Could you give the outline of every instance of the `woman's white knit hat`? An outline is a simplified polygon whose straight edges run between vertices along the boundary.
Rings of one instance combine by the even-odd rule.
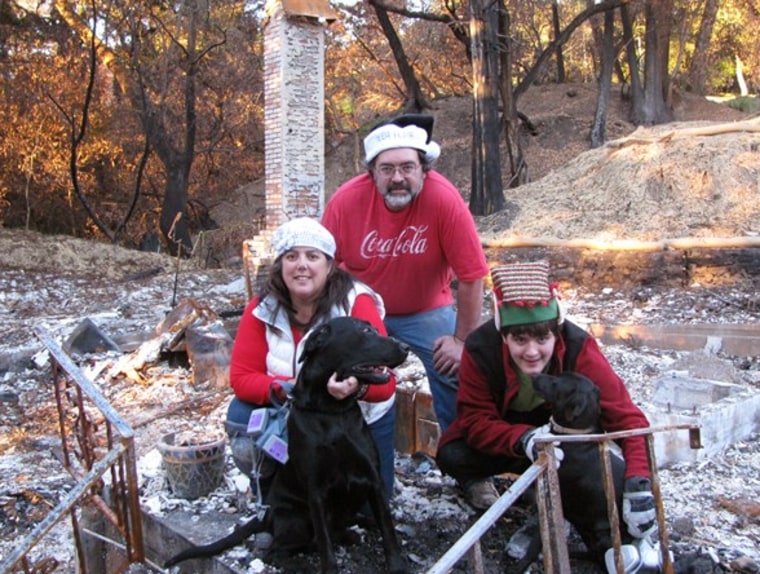
[[[296,247],[308,247],[318,249],[331,258],[335,258],[336,243],[332,234],[322,225],[314,219],[306,217],[299,217],[286,222],[279,226],[273,234],[271,244],[277,259],[287,251]]]
[[[399,148],[412,148],[424,152],[426,161],[431,162],[438,158],[440,154],[440,146],[435,142],[431,140],[433,120],[432,116],[413,114],[408,114],[394,119],[373,129],[364,139],[365,161],[368,164],[384,151]]]

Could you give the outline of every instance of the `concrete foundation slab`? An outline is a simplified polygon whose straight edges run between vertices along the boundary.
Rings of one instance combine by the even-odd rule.
[[[716,381],[695,379],[675,374],[656,380],[653,404],[644,409],[652,426],[671,425],[690,423],[699,425],[703,449],[690,449],[688,433],[681,430],[654,434],[655,455],[659,467],[667,467],[676,463],[692,463],[714,456],[735,443],[747,439],[760,428],[760,392],[733,384]]]
[[[216,511],[204,511],[201,517],[198,513],[179,509],[157,517],[143,509],[142,514],[143,534],[147,559],[160,566],[169,558],[193,544],[206,544],[214,541],[232,531],[240,518],[240,514],[228,514]],[[247,571],[243,566],[237,568],[214,557],[213,558],[189,560],[174,567],[172,571],[181,574],[243,574]]]
[[[162,572],[164,562],[176,554],[194,544],[206,544],[214,541],[230,532],[237,525],[240,518],[240,514],[229,514],[212,510],[205,510],[201,513],[180,508],[158,515],[152,513],[144,506],[141,511],[143,541],[147,565]],[[123,565],[127,559],[123,546],[103,542],[103,540],[119,540],[119,536],[111,523],[105,520],[97,513],[90,512],[81,523],[80,535],[87,551],[85,558],[88,572],[115,572],[119,564]],[[228,564],[216,557],[204,559],[189,560],[172,568],[172,572],[178,574],[245,574],[246,568]],[[241,545],[241,553],[245,551]]]
[[[718,381],[701,379],[680,375],[673,374],[672,376],[655,380],[652,400],[657,406],[672,410],[691,410],[695,413],[700,408],[717,402],[732,395],[740,394],[745,388],[735,384]]]

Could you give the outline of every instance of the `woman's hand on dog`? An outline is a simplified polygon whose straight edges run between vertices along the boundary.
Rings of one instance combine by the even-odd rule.
[[[337,400],[342,400],[360,391],[360,385],[356,377],[351,376],[339,381],[337,379],[337,374],[333,373],[328,382],[327,387],[327,392]]]
[[[271,392],[270,397],[272,393],[276,400],[283,404],[289,399],[289,394],[296,382],[295,378],[287,380],[279,381],[275,380],[270,387]]]

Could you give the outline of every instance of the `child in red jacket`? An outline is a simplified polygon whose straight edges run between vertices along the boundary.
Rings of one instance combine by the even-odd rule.
[[[607,433],[650,426],[646,416],[633,402],[623,382],[606,360],[593,336],[562,317],[554,286],[549,283],[547,261],[519,263],[494,267],[491,273],[494,289],[494,320],[481,325],[467,337],[460,368],[456,419],[441,437],[437,458],[440,469],[457,480],[470,504],[477,509],[486,510],[499,496],[490,477],[506,472],[521,474],[537,457],[532,439],[548,431],[550,408],[533,388],[531,375],[543,373],[557,375],[565,371],[573,371],[589,378],[600,389],[601,425]],[[629,493],[624,502],[624,518],[631,536],[643,538],[655,529],[654,499],[651,493],[645,439],[639,436],[622,439],[621,446],[625,462],[625,490]],[[555,446],[555,455],[560,464],[563,452]]]

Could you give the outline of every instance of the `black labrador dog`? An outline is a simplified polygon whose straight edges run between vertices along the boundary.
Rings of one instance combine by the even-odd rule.
[[[228,536],[208,545],[193,547],[169,559],[164,566],[169,567],[187,559],[212,556],[240,543],[256,532],[270,532],[274,538],[269,553],[286,555],[304,551],[319,550],[322,572],[331,574],[338,571],[333,545],[356,520],[357,514],[368,501],[382,536],[387,569],[394,574],[407,573],[407,564],[397,539],[379,471],[379,455],[374,441],[355,397],[337,400],[328,393],[326,387],[331,374],[336,373],[339,381],[353,375],[363,384],[385,384],[390,376],[388,368],[398,367],[406,358],[410,348],[393,338],[381,336],[369,323],[350,317],[334,318],[318,328],[308,337],[299,361],[303,362],[293,393],[294,397],[288,421],[288,461],[277,471],[269,495],[267,511],[262,519],[255,518],[237,528]]]
[[[588,550],[588,557],[604,567],[604,554],[613,544],[602,473],[602,465],[597,442],[563,442],[560,446],[565,454],[558,471],[564,516],[577,530]],[[534,390],[552,406],[551,427],[553,434],[589,434],[601,432],[600,421],[599,389],[590,379],[578,373],[566,372],[558,376],[543,374],[532,376]],[[616,502],[622,524],[622,499],[625,463],[621,455],[611,451],[610,458]],[[523,561],[528,560],[526,566],[537,557],[540,546],[540,538],[529,550],[529,554]],[[623,534],[623,543],[629,542],[627,532]]]

